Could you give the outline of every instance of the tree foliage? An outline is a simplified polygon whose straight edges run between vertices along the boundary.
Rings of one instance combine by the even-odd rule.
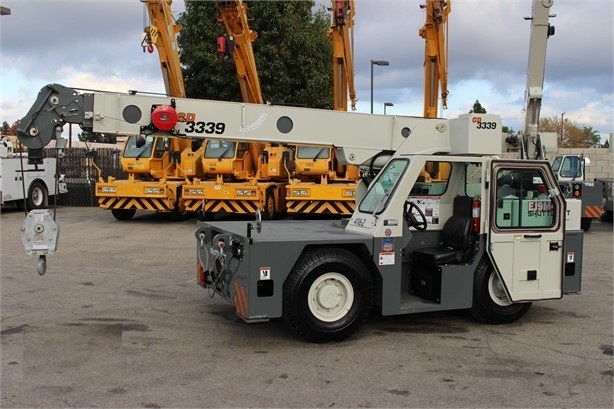
[[[263,99],[274,104],[293,104],[316,108],[328,108],[332,107],[333,89],[332,64],[332,45],[327,35],[331,19],[323,8],[313,14],[314,1],[252,1],[244,3],[248,6],[249,28],[259,34],[252,43]],[[224,25],[217,21],[217,10],[215,2],[188,1],[184,12],[177,21],[183,26],[178,41],[187,97],[242,102],[234,60],[220,58],[217,52],[217,37],[226,33]]]
[[[0,129],[0,133],[3,135],[9,135],[10,126],[9,126],[8,122],[4,121]]]
[[[476,99],[475,104],[474,102],[473,108],[468,112],[471,113],[479,113],[483,114],[487,113],[486,109],[480,104],[479,100]]]
[[[78,140],[84,142],[107,143],[112,144],[116,144],[116,135],[109,135],[102,133],[84,131],[78,134]]]
[[[558,136],[558,146],[564,148],[575,148],[598,147],[602,147],[600,134],[590,126],[580,124],[565,117],[562,122],[560,116],[554,116],[541,118],[538,125],[539,132],[555,132]]]

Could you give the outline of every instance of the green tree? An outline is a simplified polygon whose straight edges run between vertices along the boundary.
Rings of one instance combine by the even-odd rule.
[[[9,126],[8,122],[4,121],[0,129],[0,133],[3,135],[9,135],[10,126]]]
[[[251,1],[247,3],[250,29],[258,33],[258,38],[252,42],[263,99],[274,104],[294,104],[317,108],[328,108],[332,107],[333,89],[332,66],[332,45],[327,35],[331,19],[323,7],[313,14],[314,0],[306,1]],[[185,12],[177,19],[182,28],[178,41],[187,95],[191,98],[198,98],[242,102],[234,61],[231,58],[223,59],[217,53],[217,37],[225,34],[225,26],[217,21],[217,10],[215,2],[187,1]]]
[[[473,108],[468,112],[471,113],[480,113],[484,114],[487,113],[486,109],[480,104],[479,100],[476,99],[475,104],[474,102]]]
[[[84,131],[78,134],[78,140],[84,142],[107,143],[112,144],[116,144],[116,135],[109,135],[101,133],[92,132]]]

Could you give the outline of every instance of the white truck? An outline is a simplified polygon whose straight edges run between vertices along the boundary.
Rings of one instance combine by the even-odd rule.
[[[520,319],[535,301],[558,299],[581,290],[583,236],[578,206],[569,206],[547,160],[503,160],[497,156],[501,151],[501,117],[491,114],[466,114],[454,119],[389,116],[279,106],[99,92],[83,92],[52,83],[41,90],[35,104],[20,122],[18,133],[21,143],[32,149],[42,148],[69,123],[77,123],[85,130],[122,135],[159,136],[295,143],[334,146],[340,160],[347,164],[382,168],[368,186],[361,182],[357,189],[355,213],[347,220],[226,221],[208,222],[206,215],[200,215],[195,234],[197,283],[231,303],[236,313],[247,322],[259,322],[282,317],[291,329],[308,341],[321,342],[344,340],[356,332],[372,311],[388,315],[467,309],[479,320],[500,325]]]
[[[552,162],[552,168],[559,183],[559,186],[566,198],[579,201],[581,205],[581,226],[583,231],[589,231],[593,220],[598,220],[602,217],[603,211],[604,182],[599,180],[591,181],[586,180],[586,168],[590,163],[589,158],[582,155],[568,154],[564,154],[555,157]]]
[[[57,158],[44,158],[40,164],[29,164],[27,156],[15,153],[11,140],[3,135],[0,139],[0,188],[2,205],[14,203],[19,208],[23,208],[25,201],[25,206],[28,210],[45,208],[49,206],[49,199],[55,195],[67,192],[67,185],[60,178],[56,181]]]

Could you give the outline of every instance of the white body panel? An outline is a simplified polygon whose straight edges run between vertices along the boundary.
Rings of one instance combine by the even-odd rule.
[[[26,197],[32,183],[38,180],[43,182],[47,188],[50,197],[56,194],[56,185],[54,176],[56,168],[56,158],[45,158],[42,165],[39,165],[37,171],[34,165],[29,165],[25,156],[23,158],[23,168],[24,172],[22,172],[22,159],[18,156],[7,158],[0,158],[0,180],[1,202],[3,204],[24,199],[24,190]],[[60,188],[58,193],[62,193],[66,192],[66,183],[60,183]],[[25,190],[22,184],[22,174],[25,181]]]

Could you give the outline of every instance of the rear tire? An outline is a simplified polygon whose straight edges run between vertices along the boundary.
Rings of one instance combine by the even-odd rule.
[[[28,193],[27,202],[27,210],[38,209],[42,209],[48,207],[48,191],[46,187],[43,183],[39,182],[33,182],[30,186]]]
[[[135,215],[136,211],[135,209],[112,209],[111,211],[113,215],[117,220],[124,221],[130,220]]]
[[[581,228],[584,232],[588,232],[590,230],[592,223],[592,219],[590,218],[581,218]]]
[[[309,341],[318,343],[344,340],[354,334],[367,319],[373,304],[373,281],[369,271],[359,258],[348,250],[337,248],[317,248],[309,251],[302,255],[283,286],[283,314],[286,324],[298,335]]]
[[[274,220],[276,212],[275,202],[275,198],[272,189],[267,189],[265,197],[265,206],[262,213],[262,218],[265,220]]]
[[[520,318],[528,311],[532,304],[531,302],[523,303],[512,303],[505,292],[503,286],[490,262],[486,259],[482,259],[477,268],[474,276],[473,301],[473,305],[470,311],[474,318],[480,321],[491,324],[499,324],[510,323],[516,321]]]

